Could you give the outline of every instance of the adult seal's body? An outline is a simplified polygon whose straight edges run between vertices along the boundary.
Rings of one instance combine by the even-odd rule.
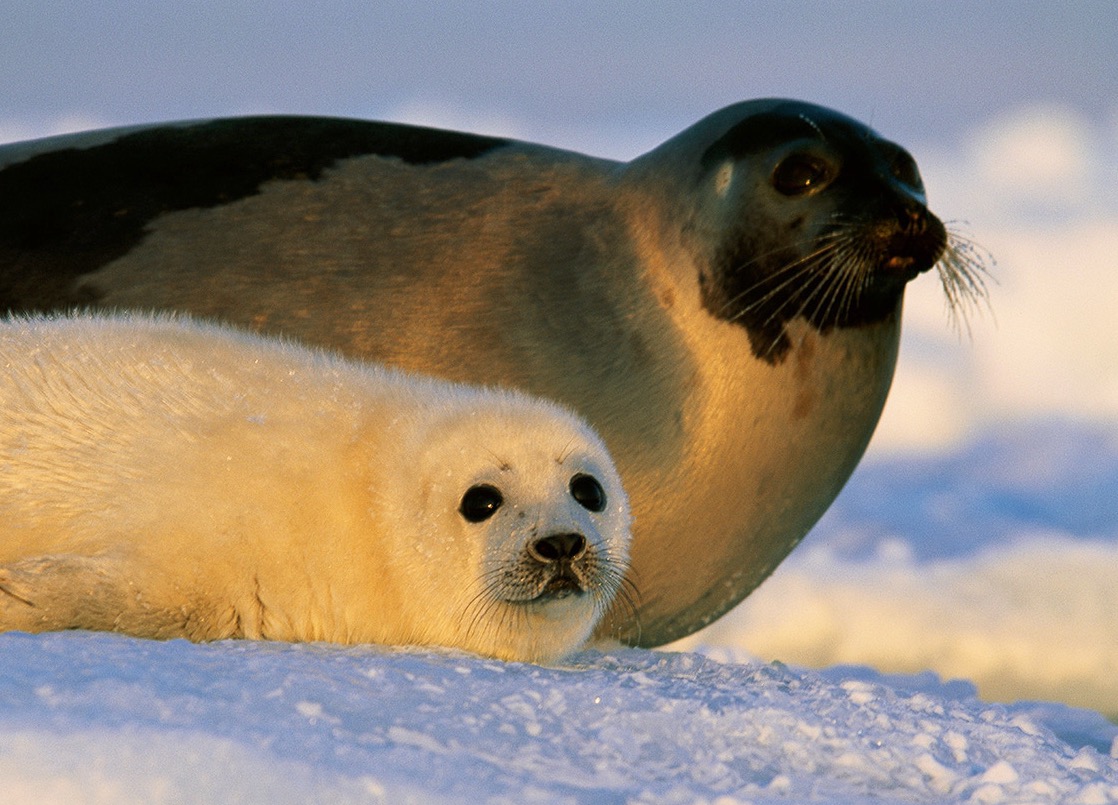
[[[455,380],[514,386],[578,409],[604,437],[624,476],[635,516],[632,578],[640,595],[637,617],[619,609],[607,627],[632,642],[653,646],[687,634],[719,616],[753,589],[797,543],[832,501],[864,451],[886,399],[896,358],[905,283],[936,264],[952,297],[980,289],[974,264],[950,249],[943,225],[927,210],[918,170],[909,154],[856,121],[827,109],[790,100],[759,100],[724,108],[630,163],[613,162],[526,143],[389,124],[315,118],[245,118],[100,132],[8,146],[0,157],[0,306],[24,311],[82,306],[184,309]]]
[[[291,344],[182,320],[133,316],[0,321],[0,628],[33,631],[80,628],[117,631],[145,637],[241,638],[453,646],[510,660],[553,661],[584,643],[622,583],[629,542],[629,515],[620,480],[602,443],[584,422],[554,404],[516,393],[484,390],[353,363]]]

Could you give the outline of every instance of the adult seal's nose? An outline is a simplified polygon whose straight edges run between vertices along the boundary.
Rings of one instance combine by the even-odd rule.
[[[586,549],[586,541],[583,535],[574,533],[552,535],[536,541],[530,547],[531,554],[537,559],[543,562],[550,562],[573,561],[582,555]]]

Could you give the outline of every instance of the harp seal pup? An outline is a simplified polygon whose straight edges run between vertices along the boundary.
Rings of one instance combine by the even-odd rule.
[[[298,117],[231,118],[87,133],[0,147],[0,299],[0,310],[57,310],[75,306],[186,310],[446,379],[516,388],[562,403],[583,415],[607,442],[624,478],[635,516],[631,579],[640,594],[636,611],[617,605],[599,629],[649,647],[687,635],[729,610],[767,576],[826,510],[864,453],[893,378],[906,284],[935,266],[953,303],[981,291],[980,268],[928,207],[917,164],[903,148],[841,112],[790,99],[762,99],[726,106],[630,162],[611,161],[524,142],[380,122]]]
[[[0,324],[0,629],[34,631],[69,629],[111,630],[144,637],[204,640],[235,638],[450,646],[505,659],[549,663],[584,643],[622,583],[630,537],[627,499],[605,446],[583,421],[553,404],[518,393],[468,387],[353,362],[304,347],[195,321],[138,315],[14,318]]]

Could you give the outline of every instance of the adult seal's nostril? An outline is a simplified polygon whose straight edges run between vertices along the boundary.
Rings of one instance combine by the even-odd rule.
[[[924,234],[928,228],[928,215],[925,208],[916,204],[904,203],[898,211],[898,221],[903,233],[909,236],[916,236]],[[943,250],[942,242],[939,248]]]
[[[541,561],[548,562],[573,561],[585,553],[587,544],[583,535],[574,533],[552,535],[538,540],[531,545],[530,549],[533,556]]]

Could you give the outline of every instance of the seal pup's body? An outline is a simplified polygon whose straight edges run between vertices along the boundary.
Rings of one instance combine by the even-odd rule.
[[[625,570],[629,537],[626,498],[604,446],[582,421],[556,406],[515,393],[481,390],[354,363],[288,343],[185,320],[129,316],[0,321],[0,628],[39,631],[75,628],[118,631],[148,637],[206,640],[237,637],[303,641],[447,645],[507,659],[551,661],[582,645],[612,599]]]
[[[893,377],[905,283],[937,262],[947,241],[943,226],[929,211],[912,157],[855,120],[816,105],[764,99],[727,107],[628,164],[525,143],[390,124],[311,118],[245,118],[86,134],[0,148],[0,304],[20,311],[87,305],[189,310],[449,379],[517,387],[575,408],[604,436],[625,479],[635,518],[632,579],[640,593],[637,615],[618,609],[602,629],[651,646],[688,634],[719,616],[752,590],[802,538],[840,490],[869,442]]]

